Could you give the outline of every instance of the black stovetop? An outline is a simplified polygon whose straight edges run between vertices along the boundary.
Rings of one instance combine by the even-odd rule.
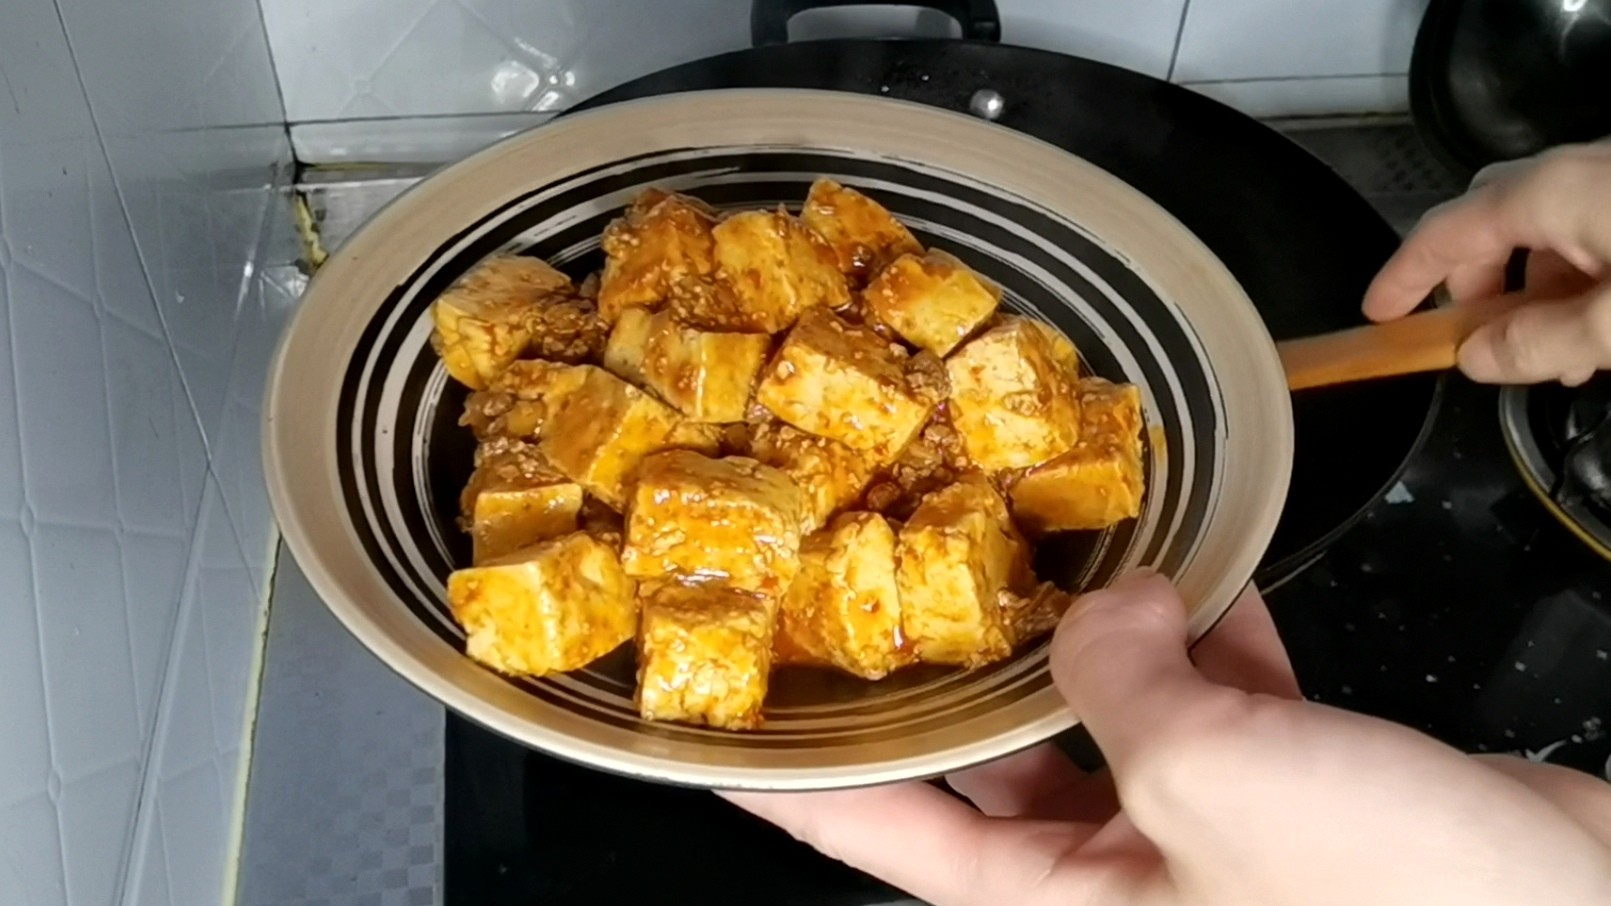
[[[1611,657],[1611,568],[1557,523],[1526,489],[1506,451],[1498,426],[1496,391],[1450,378],[1430,436],[1395,488],[1321,558],[1267,597],[1304,689],[1309,698],[1416,727],[1467,752],[1513,752],[1605,776],[1611,771]],[[531,752],[449,715],[447,741],[445,898],[448,904],[588,904],[653,898],[663,903],[874,904],[900,900],[899,894],[821,856],[704,792],[656,786],[597,773]]]

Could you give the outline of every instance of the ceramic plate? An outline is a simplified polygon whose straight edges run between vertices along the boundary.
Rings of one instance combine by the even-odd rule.
[[[1220,617],[1253,573],[1283,504],[1292,459],[1291,405],[1272,342],[1245,293],[1206,248],[1165,212],[1113,176],[1048,144],[979,120],[924,106],[840,93],[740,89],[665,96],[570,116],[508,139],[427,179],[382,210],[326,263],[313,281],[278,354],[266,405],[265,456],[271,496],[289,547],[334,613],[374,653],[412,683],[468,717],[521,742],[602,769],[668,782],[738,788],[832,788],[936,775],[1028,747],[1074,724],[1049,679],[1046,642],[1031,643],[1006,662],[974,672],[914,668],[876,684],[802,671],[778,674],[761,731],[734,733],[642,721],[635,715],[631,646],[580,672],[538,680],[506,679],[471,662],[443,600],[445,576],[468,561],[467,543],[453,525],[458,492],[471,470],[472,439],[455,423],[463,397],[429,349],[429,305],[438,293],[485,256],[505,250],[540,256],[578,277],[600,266],[600,232],[640,190],[651,185],[696,195],[719,207],[799,206],[812,179],[827,175],[885,203],[927,245],[950,251],[1004,287],[1008,307],[1055,324],[1076,342],[1089,372],[1141,386],[1146,412],[1148,490],[1141,518],[1114,530],[1057,537],[1039,552],[1041,574],[1072,589],[1100,585],[1123,571],[1147,565],[1173,577],[1190,603],[1194,640]]]

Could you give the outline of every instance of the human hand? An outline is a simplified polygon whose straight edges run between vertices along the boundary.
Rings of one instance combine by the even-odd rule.
[[[1104,752],[1112,771],[1085,776],[1049,745],[947,778],[978,810],[924,783],[807,794],[727,793],[727,798],[823,851],[940,906],[1059,904],[1063,906],[1258,906],[1262,904],[1478,904],[1611,902],[1611,791],[1590,777],[1547,765],[1472,759],[1404,727],[1301,701],[1262,601],[1250,594],[1187,658],[1185,609],[1171,586],[1159,578],[1139,578],[1085,597],[1061,623],[1052,648],[1053,679]]]
[[[1473,333],[1460,348],[1459,367],[1472,379],[1494,383],[1527,383],[1556,380],[1575,386],[1611,364],[1611,144],[1564,146],[1533,159],[1497,165],[1481,172],[1468,194],[1431,211],[1384,267],[1367,292],[1363,310],[1374,321],[1388,320],[1411,312],[1441,282],[1456,302],[1498,295],[1504,290],[1505,266],[1516,249],[1530,250],[1524,302]]]

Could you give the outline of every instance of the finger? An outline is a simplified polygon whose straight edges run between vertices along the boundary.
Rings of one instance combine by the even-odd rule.
[[[1487,186],[1430,211],[1378,274],[1367,290],[1362,308],[1369,319],[1380,321],[1399,317],[1412,311],[1439,285],[1461,267],[1502,269],[1517,245],[1505,228],[1499,216],[1500,193],[1496,186]]]
[[[942,791],[922,782],[870,788],[816,793],[719,793],[728,801],[780,827],[822,853],[883,880],[927,902],[949,906],[985,906],[1021,902],[1074,847],[1067,824],[1029,820],[1002,821],[985,817]],[[1072,876],[1066,878],[1069,902],[1082,902],[1082,887],[1095,882]]]
[[[1047,812],[1046,807],[1050,800],[1063,798],[1085,775],[1064,753],[1051,743],[1045,743],[996,761],[948,775],[946,779],[951,787],[970,801],[984,814],[993,817],[1061,817]]]
[[[1230,686],[1249,692],[1266,694],[1301,701],[1302,695],[1289,658],[1268,609],[1256,588],[1250,585],[1227,614],[1191,651],[1191,658],[1202,674],[1212,682]]]
[[[1503,261],[1476,261],[1458,265],[1452,269],[1444,282],[1451,299],[1457,302],[1487,298],[1503,293],[1505,288],[1506,269],[1510,256],[1506,255]]]
[[[1611,365],[1611,288],[1595,295],[1575,299],[1525,304],[1479,328],[1459,347],[1458,366],[1470,379],[1487,383],[1515,384],[1557,380],[1596,371]]]
[[[990,817],[1068,821],[1076,838],[1088,837],[1117,815],[1120,805],[1111,773],[1105,769],[1087,775],[1056,745],[1048,743],[991,763],[951,774],[946,779],[950,786]]]
[[[1526,159],[1503,161],[1490,164],[1482,168],[1474,175],[1468,187],[1472,190],[1494,183],[1512,180],[1534,164],[1533,160]]]
[[[1147,754],[1147,746],[1168,740],[1167,728],[1185,718],[1200,719],[1212,710],[1202,707],[1203,699],[1223,689],[1210,684],[1192,665],[1186,653],[1186,610],[1176,590],[1160,576],[1126,578],[1110,588],[1083,596],[1058,627],[1052,646],[1051,667],[1054,683],[1097,742],[1115,773],[1122,778],[1129,763]]]
[[[1529,294],[1541,298],[1566,298],[1581,295],[1593,288],[1597,281],[1596,277],[1579,269],[1562,256],[1552,251],[1544,250],[1529,253],[1524,284]]]
[[[1517,248],[1554,251],[1582,272],[1599,275],[1611,259],[1611,147],[1573,146],[1552,151],[1528,165],[1431,212],[1383,268],[1367,291],[1363,309],[1371,319],[1382,320],[1405,315],[1461,265],[1501,261]]]

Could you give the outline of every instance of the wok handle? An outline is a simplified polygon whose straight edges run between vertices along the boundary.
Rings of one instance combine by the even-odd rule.
[[[931,9],[947,14],[960,23],[964,39],[997,42],[1001,34],[1000,17],[994,0],[762,0],[753,0],[751,8],[752,43],[756,47],[789,43],[788,24],[797,14],[815,9],[848,6],[913,6]]]
[[[1316,336],[1280,341],[1277,346],[1290,389],[1294,391],[1371,379],[1450,369],[1456,365],[1458,347],[1472,332],[1525,300],[1521,293],[1420,311],[1396,320]]]

